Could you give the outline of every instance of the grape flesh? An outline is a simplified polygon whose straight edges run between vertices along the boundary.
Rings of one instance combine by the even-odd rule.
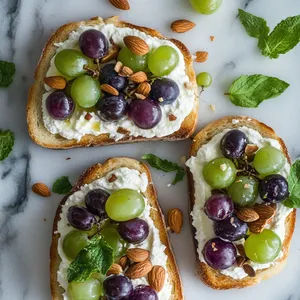
[[[233,243],[231,242],[225,241],[219,238],[214,238],[208,241],[207,241],[204,247],[203,252],[204,258],[207,264],[214,269],[221,270],[227,269],[228,268],[232,266],[236,263],[236,259],[237,253],[236,249]]]
[[[134,290],[130,297],[130,300],[157,300],[159,299],[157,294],[155,290],[149,286],[145,285],[138,285]]]
[[[85,197],[85,203],[88,210],[95,215],[100,217],[100,221],[108,217],[105,211],[105,204],[109,196],[109,193],[102,189],[96,189],[88,192]]]
[[[198,12],[202,14],[211,14],[217,11],[221,5],[222,4],[222,0],[190,0],[190,2],[194,9]]]
[[[210,86],[212,82],[212,78],[210,74],[207,72],[202,72],[198,74],[196,78],[197,84],[197,85],[202,87],[203,88],[205,87],[206,88]]]
[[[240,158],[245,153],[245,149],[247,145],[248,141],[246,136],[244,132],[235,129],[228,132],[224,135],[221,141],[220,146],[222,152],[225,157],[233,159],[238,158]]]
[[[86,231],[91,229],[92,227],[96,222],[97,221],[94,215],[87,210],[86,208],[77,206],[72,206],[68,209],[67,216],[68,222],[75,228],[79,230],[83,230]]]
[[[179,63],[179,55],[177,51],[173,47],[165,45],[166,46],[161,46],[157,48],[152,52],[149,54],[148,65],[150,72],[156,76],[165,76],[171,73]]]
[[[93,29],[89,29],[89,30],[84,31],[81,35],[79,39],[79,46],[81,50],[87,57],[96,59],[100,59],[105,56],[108,52],[109,45],[106,37],[103,33],[98,30]]]
[[[124,222],[120,222],[118,227],[118,231],[122,238],[126,241],[133,244],[141,243],[142,242],[148,237],[149,233],[149,226],[147,222],[142,219],[138,218],[135,218],[135,219]]]
[[[106,296],[108,300],[117,300],[126,299],[126,297],[130,296],[133,290],[133,286],[131,280],[128,278],[122,275],[113,275],[106,278],[103,283],[103,288]]]
[[[236,241],[241,239],[244,238],[247,233],[248,229],[248,225],[244,222],[236,217],[237,216],[233,216],[228,219],[222,221],[218,221],[214,223],[214,231],[217,236],[223,239],[231,241]]]
[[[119,94],[121,95],[116,96],[110,95],[106,95],[102,98],[100,99],[96,105],[96,108],[99,116],[102,120],[107,121],[117,121],[121,119],[127,114],[128,108],[128,104],[126,100],[123,95]]]
[[[135,190],[127,189],[121,189],[112,193],[106,202],[105,209],[108,215],[112,220],[121,222],[131,220],[141,215],[145,208],[145,201],[142,195]]]
[[[70,49],[64,49],[56,54],[54,62],[57,69],[62,75],[73,78],[81,75],[85,73],[86,71],[84,68],[84,66],[89,64],[89,59],[80,52],[81,51]]]
[[[268,175],[274,173],[275,173],[281,170],[285,163],[285,158],[282,152],[276,148],[271,146],[268,146],[261,148],[256,154],[254,158],[253,165],[257,172],[262,175]]]
[[[118,57],[118,61],[122,62],[123,64],[124,65],[132,69],[134,73],[135,72],[142,71],[147,71],[148,55],[146,55],[140,56],[133,53],[126,47],[123,47],[119,53]]]
[[[288,183],[286,179],[282,176],[278,174],[273,174],[275,175],[269,175],[267,176],[260,182],[259,187],[259,193],[262,200],[266,202],[280,202],[284,200],[289,196]]]
[[[101,95],[101,90],[99,81],[95,79],[88,75],[83,75],[75,79],[71,87],[71,95],[72,97],[78,105],[84,108],[88,108],[92,107],[96,104],[99,99]]]
[[[251,234],[246,240],[244,245],[246,254],[249,259],[254,262],[264,264],[262,263],[267,263],[271,262],[276,259],[279,254],[281,250],[282,244],[280,239],[278,235],[272,231],[265,228],[261,233],[257,234]]]
[[[204,211],[209,218],[215,221],[219,221],[227,219],[232,216],[234,209],[234,207],[233,202],[231,198],[224,194],[214,194],[207,200],[204,207]]]
[[[180,92],[177,84],[174,80],[166,78],[161,78],[163,79],[156,79],[152,85],[151,87],[151,91],[150,98],[156,101],[161,105],[168,105],[173,103],[178,97]]]
[[[228,195],[232,198],[233,202],[241,206],[247,206],[252,204],[256,201],[258,194],[258,183],[253,177],[249,176],[237,176],[235,180],[231,186],[227,189]]]
[[[46,100],[46,108],[49,114],[53,119],[60,120],[65,120],[71,117],[73,113],[75,108],[75,104],[71,97],[67,96],[64,92],[60,91],[55,91],[48,96]]]
[[[128,80],[126,77],[118,75],[118,73],[114,70],[115,66],[115,64],[107,64],[101,69],[100,78],[100,82],[103,84],[108,84],[110,85],[119,91],[123,91],[127,86],[128,84]]]
[[[103,290],[101,282],[97,279],[92,277],[90,278],[84,282],[73,282],[69,283],[68,288],[68,295],[70,299],[71,300],[99,300],[99,299],[103,294]]]
[[[89,243],[89,233],[81,231],[75,230],[70,232],[65,236],[65,237],[63,241],[63,250],[66,256],[70,259],[74,259],[81,250],[86,247]]]
[[[212,187],[216,189],[218,189],[225,188],[229,186],[234,182],[236,175],[236,170],[235,166],[232,161],[226,158],[216,158],[209,162],[204,166],[203,173],[205,179],[208,184]]]

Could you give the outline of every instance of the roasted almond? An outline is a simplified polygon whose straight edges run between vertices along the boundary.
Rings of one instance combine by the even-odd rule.
[[[117,60],[116,66],[115,64],[114,70],[118,73],[122,70],[123,66],[122,62],[118,61]]]
[[[135,279],[140,278],[145,276],[151,271],[152,267],[151,261],[147,260],[146,261],[135,263],[130,266],[125,273],[125,277],[126,276],[131,279]]]
[[[245,149],[245,153],[247,156],[251,156],[254,155],[255,152],[259,149],[257,145],[253,144],[247,144]]]
[[[122,127],[118,127],[117,132],[121,134],[125,134],[124,135],[130,134],[130,131]]]
[[[256,275],[256,273],[252,266],[248,264],[244,264],[243,267],[244,270],[246,274],[250,277],[255,277]]]
[[[120,51],[120,48],[116,45],[113,43],[112,42],[112,47],[110,47],[106,56],[105,56],[101,59],[101,63],[106,63],[115,59],[116,59]]]
[[[112,5],[119,9],[124,10],[129,10],[130,8],[130,6],[128,0],[109,0]]]
[[[114,174],[113,174],[109,177],[108,182],[112,183],[110,182],[113,182],[117,180],[117,176]]]
[[[175,32],[179,33],[183,33],[188,31],[195,27],[196,25],[196,24],[188,20],[184,19],[179,19],[181,20],[174,21],[171,25],[171,29]]]
[[[129,265],[129,260],[127,256],[122,256],[119,260],[118,264],[121,266],[124,271]]]
[[[131,68],[130,68],[126,66],[124,66],[121,70],[119,74],[121,76],[130,76],[134,73]]]
[[[255,233],[261,233],[264,229],[268,223],[267,219],[260,219],[254,222],[252,222],[248,224],[250,232]]]
[[[151,85],[147,82],[143,82],[139,84],[136,90],[136,92],[143,95],[147,97],[149,94],[151,90]]]
[[[140,71],[135,73],[130,76],[129,75],[129,80],[130,80],[136,83],[140,83],[144,82],[148,80],[146,73],[142,71]]]
[[[146,96],[142,95],[144,94],[135,93],[136,98],[142,100],[146,99]]]
[[[149,255],[149,251],[146,250],[141,248],[130,248],[132,249],[128,249],[126,253],[128,258],[132,261],[135,262],[142,262],[148,259],[150,254]]]
[[[238,209],[236,213],[237,217],[241,220],[248,223],[251,222],[253,222],[259,219],[259,215],[258,214],[253,208],[243,207],[239,209]]]
[[[61,90],[65,88],[67,83],[66,79],[60,76],[52,76],[48,77],[45,77],[44,79],[44,83],[50,87],[54,89],[58,89]]]
[[[256,203],[254,206],[254,209],[257,213],[261,219],[269,219],[274,217],[276,212],[276,211],[273,207],[269,205]]]
[[[168,117],[169,121],[175,121],[177,118],[175,115],[171,114],[170,113]]]
[[[181,210],[177,208],[173,209],[168,212],[168,222],[169,226],[173,232],[177,233],[178,234],[180,233],[183,225],[183,214]]]
[[[110,275],[114,275],[121,274],[123,271],[122,267],[118,264],[114,263],[115,264],[112,264],[106,275],[108,276]]]
[[[119,94],[118,90],[111,86],[112,85],[106,84],[102,84],[101,86],[101,90],[112,95],[116,96],[120,95]]]
[[[208,52],[206,51],[197,51],[196,53],[196,57],[195,61],[200,63],[205,62],[208,58]]]
[[[90,120],[94,117],[88,112],[87,112],[84,118],[85,118],[85,120],[89,121]]]
[[[47,185],[46,185],[42,183],[35,183],[32,187],[32,191],[38,195],[42,196],[43,197],[47,197],[51,196],[51,194],[50,190]]]
[[[160,292],[162,289],[164,285],[166,276],[166,270],[161,266],[157,266],[159,265],[155,266],[154,266],[148,275],[148,280],[149,284],[156,292]]]
[[[137,55],[146,55],[149,51],[150,50],[149,47],[145,41],[139,37],[135,36],[125,36],[123,40],[127,48],[133,53]]]

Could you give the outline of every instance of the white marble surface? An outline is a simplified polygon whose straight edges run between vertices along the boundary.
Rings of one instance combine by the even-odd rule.
[[[68,175],[73,183],[85,168],[110,156],[127,155],[139,158],[145,153],[152,153],[176,161],[188,152],[190,141],[174,143],[163,143],[159,142],[64,151],[56,151],[44,149],[36,145],[29,139],[26,126],[25,113],[26,100],[28,89],[33,80],[33,73],[43,45],[55,29],[66,22],[87,19],[96,15],[106,17],[118,14],[124,19],[139,24],[156,28],[168,36],[179,38],[188,46],[192,53],[202,49],[209,51],[209,60],[203,64],[195,64],[196,71],[210,71],[214,80],[213,85],[203,93],[201,100],[198,129],[210,121],[222,116],[236,114],[246,114],[259,119],[272,126],[286,142],[293,160],[300,155],[299,135],[300,87],[299,81],[300,75],[300,46],[275,61],[261,56],[256,46],[256,40],[248,37],[237,18],[237,8],[242,8],[267,19],[272,28],[283,18],[300,13],[300,2],[295,0],[224,0],[221,8],[216,14],[209,16],[199,15],[192,11],[187,0],[130,0],[132,10],[125,12],[119,11],[112,7],[107,0],[25,0],[0,0],[0,59],[16,62],[17,71],[13,85],[8,89],[0,89],[0,128],[13,130],[16,137],[16,144],[13,153],[0,166],[0,300],[43,300],[51,299],[49,284],[49,248],[51,239],[52,221],[60,198],[57,194],[45,199],[33,194],[30,189],[34,182],[41,181],[51,186],[54,180],[61,175]],[[204,286],[196,275],[194,252],[192,248],[192,238],[187,218],[187,185],[185,181],[167,189],[167,185],[171,180],[171,175],[153,171],[154,179],[157,186],[159,198],[164,211],[174,207],[179,207],[184,211],[185,219],[183,231],[180,235],[171,237],[182,277],[186,300],[207,299],[234,300],[300,300],[299,278],[300,274],[300,224],[297,224],[291,248],[291,253],[285,270],[279,275],[255,287],[242,290],[216,291]],[[256,109],[245,109],[236,107],[222,94],[228,90],[231,82],[240,75],[260,73],[279,77],[292,85],[281,97],[269,100]],[[185,34],[181,35],[170,32],[169,23],[177,18],[186,18],[195,22],[198,27]],[[216,104],[216,113],[209,110],[209,104]],[[210,34],[216,37],[214,43],[209,40]]]

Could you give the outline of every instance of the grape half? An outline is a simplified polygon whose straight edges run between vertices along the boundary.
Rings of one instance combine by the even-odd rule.
[[[119,53],[118,57],[118,61],[121,61],[123,64],[124,65],[130,68],[135,72],[142,71],[146,71],[147,69],[147,67],[148,55],[146,55],[140,56],[133,53],[126,47],[123,47]]]
[[[214,194],[207,200],[204,207],[204,211],[209,218],[216,221],[224,220],[228,218],[233,214],[234,208],[233,202],[231,198],[224,194]]]
[[[84,282],[73,282],[69,283],[68,288],[68,295],[70,299],[71,300],[99,300],[99,299],[103,294],[103,290],[101,282],[97,279],[92,277],[90,278]]]
[[[86,247],[89,243],[89,237],[88,239],[89,234],[88,232],[78,231],[80,230],[75,230],[70,232],[65,236],[65,237],[63,241],[63,250],[66,256],[70,259],[74,259],[81,250]]]
[[[190,0],[190,2],[194,9],[198,12],[202,14],[211,14],[217,11],[221,5],[222,4],[222,0]]]
[[[130,296],[133,290],[133,286],[132,283],[130,279],[122,275],[113,275],[106,278],[103,283],[103,287],[104,289],[105,295],[108,299],[109,300],[114,300],[129,299],[128,296]]]

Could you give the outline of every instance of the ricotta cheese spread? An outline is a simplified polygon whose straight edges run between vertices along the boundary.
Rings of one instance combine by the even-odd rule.
[[[69,120],[66,121],[56,120],[51,117],[47,111],[45,104],[46,99],[52,90],[49,87],[45,86],[47,92],[43,94],[42,103],[43,119],[45,128],[53,134],[59,134],[67,139],[76,139],[78,142],[84,135],[89,134],[97,136],[101,134],[110,134],[111,138],[118,140],[124,137],[124,134],[116,132],[120,126],[130,131],[130,135],[135,137],[142,136],[147,138],[158,137],[163,137],[171,134],[180,129],[182,121],[188,116],[192,109],[194,104],[194,90],[185,87],[191,82],[185,72],[185,63],[183,55],[176,45],[169,41],[150,36],[145,33],[135,29],[127,28],[119,28],[111,24],[105,24],[107,25],[87,26],[81,25],[77,30],[70,33],[69,37],[66,41],[55,44],[57,48],[57,53],[64,49],[79,49],[78,42],[80,35],[85,31],[92,28],[99,30],[106,36],[108,40],[112,39],[119,46],[124,47],[123,38],[128,35],[132,35],[140,37],[148,44],[150,51],[164,45],[172,46],[178,52],[179,58],[179,62],[175,69],[166,77],[172,79],[178,84],[180,91],[178,99],[169,105],[161,105],[162,113],[162,118],[158,125],[151,129],[143,129],[139,128],[127,117],[117,122],[103,122],[94,112],[90,113],[93,118],[89,121],[85,120],[86,111],[83,109],[77,109]],[[58,71],[55,66],[53,57],[50,63],[50,67],[46,76],[57,76],[61,75]],[[170,121],[168,116],[172,114],[176,116],[176,120]]]
[[[141,192],[145,192],[148,184],[148,176],[144,173],[140,173],[136,170],[123,167],[110,172],[106,176],[92,182],[81,187],[81,189],[70,196],[64,205],[61,213],[57,232],[60,236],[58,243],[58,251],[61,261],[58,272],[58,284],[66,291],[63,295],[63,300],[69,300],[67,290],[68,286],[67,275],[67,270],[71,262],[64,253],[62,246],[64,238],[70,231],[75,229],[68,225],[67,214],[69,207],[76,205],[84,206],[84,199],[86,194],[90,191],[99,188],[103,189],[111,193],[116,190],[127,188],[137,190]],[[165,247],[161,242],[159,235],[159,231],[155,226],[153,221],[150,216],[151,205],[147,204],[147,199],[144,197],[146,204],[145,209],[140,218],[144,219],[149,224],[149,234],[146,240],[138,245],[131,245],[131,247],[139,247],[148,250],[150,253],[150,260],[153,265],[159,265],[167,269],[167,256],[165,253]],[[163,289],[158,294],[160,300],[169,300],[172,292],[172,287],[166,273],[166,280]],[[148,284],[147,277],[132,280],[133,285],[136,286],[140,284]],[[115,174],[117,178],[114,182],[109,182],[108,180],[112,174]]]
[[[220,149],[220,141],[226,132],[231,130],[227,129],[216,135],[206,144],[199,149],[196,156],[190,158],[186,163],[193,175],[195,190],[195,204],[191,213],[193,222],[192,223],[196,230],[195,238],[198,242],[198,248],[197,250],[200,262],[205,262],[202,252],[205,243],[210,239],[215,237],[213,229],[213,221],[208,218],[204,212],[203,208],[206,201],[211,195],[211,187],[206,182],[203,175],[203,168],[206,163],[218,157],[224,157]],[[271,224],[269,224],[266,228],[270,229],[276,233],[280,238],[282,242],[285,237],[285,220],[292,210],[279,203],[276,209],[276,214]],[[247,127],[239,127],[237,129],[245,133],[248,138],[250,143],[256,144],[259,148],[267,146],[272,146],[280,150],[281,150],[280,143],[276,140],[262,137],[259,132]],[[225,270],[220,271],[222,274],[230,276],[235,279],[241,279],[247,276],[242,267],[233,266]],[[256,272],[256,270],[264,269],[276,264],[276,260],[270,263],[262,264],[255,263],[251,261],[250,264]],[[290,168],[288,161],[286,160],[283,168],[278,173],[287,178]],[[245,242],[244,239],[233,243],[240,244]],[[257,202],[263,202],[261,198],[258,196]],[[277,259],[284,254],[281,252],[277,258]]]

